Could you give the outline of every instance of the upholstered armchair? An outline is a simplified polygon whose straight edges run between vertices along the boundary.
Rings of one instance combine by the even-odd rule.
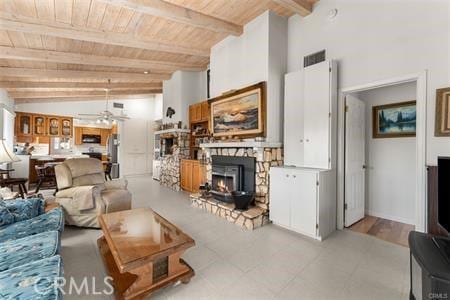
[[[127,189],[127,180],[117,179],[110,181],[105,181],[105,177],[102,163],[100,160],[92,158],[67,159],[64,163],[55,166],[55,172],[58,190],[56,194],[56,201],[62,206],[65,213],[66,224],[84,227],[91,227],[98,228],[99,224],[97,220],[98,215],[124,210],[131,209],[131,194]]]

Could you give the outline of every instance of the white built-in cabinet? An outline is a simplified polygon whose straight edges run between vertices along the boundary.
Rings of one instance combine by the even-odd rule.
[[[335,230],[336,226],[336,181],[335,170],[324,170],[303,168],[287,167],[271,167],[270,172],[270,219],[275,224],[313,238],[321,240]]]
[[[330,169],[334,167],[334,162],[335,158],[334,153],[336,129],[335,125],[336,121],[337,88],[336,63],[332,61],[325,61],[285,75],[285,94],[284,153],[285,165],[290,165],[300,167]]]
[[[284,167],[272,167],[270,171],[270,205],[269,218],[275,224],[308,236],[321,240],[336,229],[336,172],[335,168],[336,146],[337,66],[334,61],[325,61],[285,75],[285,95],[284,152]]]

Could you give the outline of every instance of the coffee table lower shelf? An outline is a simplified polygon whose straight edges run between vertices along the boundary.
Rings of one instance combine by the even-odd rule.
[[[170,276],[163,277],[153,282],[152,278],[153,278],[152,266],[146,267],[142,266],[141,270],[151,270],[148,272],[135,272],[135,274],[129,272],[121,273],[118,268],[104,235],[97,240],[97,242],[101,256],[109,274],[113,279],[113,285],[115,289],[116,299],[124,300],[133,299],[140,299],[159,289],[178,282],[179,281],[186,285],[195,274],[194,270],[182,259],[180,258],[177,264],[180,271]],[[172,260],[168,259],[169,264]]]

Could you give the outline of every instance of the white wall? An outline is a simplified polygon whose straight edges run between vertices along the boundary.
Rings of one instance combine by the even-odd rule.
[[[0,104],[3,106],[1,110],[0,117],[0,139],[5,139],[6,145],[12,149],[14,140],[14,116],[12,113],[14,110],[14,99],[10,98],[6,90],[0,88]]]
[[[302,65],[303,56],[323,49],[327,49],[327,57],[339,60],[339,85],[340,89],[407,74],[428,70],[427,119],[427,164],[436,164],[437,155],[450,155],[450,138],[434,137],[435,107],[435,89],[449,86],[450,80],[449,72],[450,34],[450,2],[441,0],[422,1],[418,0],[401,1],[381,0],[321,0],[315,5],[313,13],[305,18],[294,16],[289,19],[288,71],[298,70]],[[330,22],[326,17],[331,8],[338,8],[338,16]]]
[[[287,53],[287,19],[268,11],[253,20],[244,26],[244,33],[238,37],[230,36],[212,47],[210,60],[211,80],[211,97],[215,97],[230,90],[242,88],[263,81],[267,81],[267,141],[282,141],[284,78],[287,67],[286,57]]]
[[[416,100],[416,83],[408,83],[389,87],[380,88],[364,92],[358,94],[358,98],[362,100],[366,103],[366,196],[365,208],[366,214],[415,225],[415,190],[414,188],[416,180],[415,158],[416,154],[416,137],[390,138],[380,138],[374,139],[372,136],[372,106]]]
[[[172,74],[172,78],[163,82],[163,108],[162,112],[163,116],[163,122],[168,123],[174,123],[182,121],[183,125],[188,125],[189,119],[189,105],[206,100],[206,72],[177,71]],[[175,115],[173,115],[171,119],[166,116],[167,107],[172,107],[175,111]]]

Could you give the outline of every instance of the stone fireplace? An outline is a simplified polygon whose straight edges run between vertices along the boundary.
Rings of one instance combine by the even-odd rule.
[[[191,204],[195,207],[203,209],[228,220],[228,221],[244,227],[248,229],[253,229],[268,223],[269,205],[269,171],[272,166],[279,166],[283,165],[282,143],[254,142],[225,142],[221,143],[217,143],[201,144],[206,155],[206,176],[211,187],[219,183],[214,179],[217,172],[215,161],[219,158],[226,161],[220,161],[227,167],[232,167],[233,161],[250,158],[254,164],[254,169],[252,175],[253,182],[246,180],[242,183],[244,186],[243,190],[250,188],[244,184],[252,185],[256,194],[254,206],[250,207],[248,211],[239,211],[234,209],[234,204],[218,200],[212,197],[208,198],[204,198],[198,194],[191,195]],[[222,171],[228,172],[226,177],[235,177],[239,174],[246,173],[245,169],[236,168]],[[227,189],[235,188],[234,183]],[[242,165],[242,163],[236,163],[236,165]]]
[[[154,134],[160,134],[161,150],[161,163],[160,184],[176,191],[181,191],[180,182],[180,165],[181,159],[189,158],[189,151],[190,131],[182,129],[170,129],[157,132]]]

